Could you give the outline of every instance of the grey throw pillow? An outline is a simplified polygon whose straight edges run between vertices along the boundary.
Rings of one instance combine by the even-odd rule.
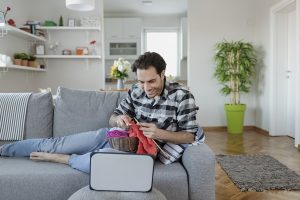
[[[76,90],[59,87],[57,92],[57,96],[55,104],[54,119],[54,124],[53,137],[62,136],[83,132],[90,131],[109,126],[109,119],[114,110],[118,104],[121,95],[123,99],[124,95],[120,92],[112,92],[90,91]]]
[[[52,95],[49,91],[48,93],[33,93],[30,97],[28,103],[26,117],[24,133],[24,139],[37,138],[43,138],[52,137],[53,129],[53,115],[54,109]]]

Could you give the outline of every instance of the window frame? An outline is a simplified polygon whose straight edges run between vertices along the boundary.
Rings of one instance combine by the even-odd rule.
[[[147,50],[147,33],[152,32],[161,32],[165,33],[170,32],[176,32],[177,36],[177,67],[176,71],[177,75],[173,77],[177,79],[181,76],[180,73],[181,72],[180,65],[180,50],[181,46],[180,41],[180,29],[177,27],[145,27],[143,33],[143,42],[142,51],[144,54]]]

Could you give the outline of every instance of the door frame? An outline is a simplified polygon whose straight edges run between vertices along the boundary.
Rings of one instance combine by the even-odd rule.
[[[269,112],[270,116],[269,131],[270,135],[275,136],[281,135],[277,130],[277,117],[280,113],[277,110],[277,99],[276,101],[277,90],[275,86],[277,79],[277,73],[276,54],[277,50],[276,39],[276,15],[288,6],[295,3],[296,5],[296,37],[296,67],[295,72],[296,88],[295,123],[295,146],[297,147],[300,142],[300,101],[300,71],[299,67],[300,39],[299,29],[300,15],[299,13],[300,9],[299,1],[295,0],[286,0],[278,3],[271,8],[270,16],[271,24],[270,29],[271,27],[270,33],[271,37],[270,38],[270,93],[270,103]]]

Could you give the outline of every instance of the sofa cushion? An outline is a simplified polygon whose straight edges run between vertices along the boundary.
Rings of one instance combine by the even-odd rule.
[[[10,158],[0,157],[0,192],[1,196],[0,199],[11,200],[15,200],[19,199],[26,200],[53,200],[51,199],[59,200],[63,200],[67,199],[75,192],[84,186],[88,185],[89,181],[89,176],[86,174],[73,169],[67,165],[55,163],[43,162],[38,162],[32,161],[27,158]]]
[[[172,200],[176,199],[181,200],[188,200],[188,178],[185,170],[181,163],[177,162],[171,164],[165,165],[160,162],[161,161],[156,161],[155,164],[154,168],[153,187],[157,188],[161,192],[165,195],[167,199],[172,199]]]
[[[48,93],[33,93],[30,97],[28,103],[26,117],[24,133],[24,139],[52,137],[53,129],[53,113],[54,109],[52,95],[49,91]]]
[[[28,100],[24,129],[24,139],[37,138],[43,138],[52,137],[53,133],[53,116],[54,110],[52,94],[49,92],[45,93],[32,93]],[[0,141],[0,146],[4,144],[10,143],[12,141]]]
[[[116,107],[118,103],[120,98],[124,98],[127,93],[123,94],[120,92],[112,92],[90,91],[76,90],[59,87],[55,104],[54,119],[54,124],[53,137],[63,136],[86,131],[96,130],[100,128],[109,126],[109,119],[111,115]]]
[[[75,192],[81,188],[89,184],[89,178],[88,174],[73,169],[67,165],[55,163],[30,161],[28,158],[14,158],[0,157],[0,192],[1,196],[0,199],[11,200],[21,199],[26,200],[38,199],[39,200],[53,200],[51,199],[62,200],[67,199]],[[153,187],[158,189],[167,199],[178,200],[188,200],[188,189],[187,176],[185,170],[182,165],[178,162],[173,163],[168,165],[164,165],[156,160],[154,168]]]

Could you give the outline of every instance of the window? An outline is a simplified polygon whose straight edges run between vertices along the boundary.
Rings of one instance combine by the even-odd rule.
[[[173,77],[177,77],[178,75],[178,67],[179,63],[178,52],[178,31],[176,30],[146,30],[145,38],[145,42],[146,42],[145,46],[146,51],[156,52],[160,54],[164,59],[167,64],[166,71],[166,76],[172,75]]]

